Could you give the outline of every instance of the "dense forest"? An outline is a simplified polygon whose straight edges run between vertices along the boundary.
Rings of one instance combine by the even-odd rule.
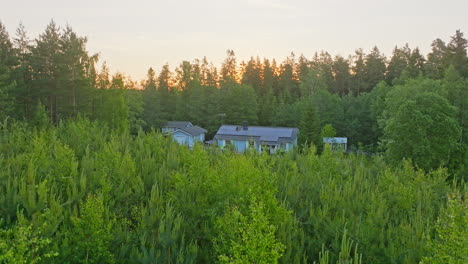
[[[348,57],[333,56],[324,50],[309,58],[291,53],[284,61],[255,58],[240,63],[231,49],[219,70],[206,58],[183,62],[173,70],[165,64],[158,74],[150,67],[145,80],[138,82],[121,73],[111,74],[104,61],[98,68],[99,56],[86,50],[87,38],[80,36],[70,27],[61,28],[52,21],[38,38],[31,39],[22,25],[11,35],[0,22],[0,263],[380,263],[468,263],[468,205],[466,201],[468,172],[468,41],[459,30],[447,41],[435,39],[427,56],[408,45],[396,47],[388,58],[375,47],[367,53],[360,49]],[[178,145],[158,132],[167,120],[187,120],[208,129],[208,138],[214,135],[221,124],[240,124],[245,121],[253,125],[299,127],[300,145],[291,152],[272,155],[249,152],[241,155],[200,144],[191,149]],[[349,138],[351,153],[333,152],[321,145],[321,136],[336,136]]]

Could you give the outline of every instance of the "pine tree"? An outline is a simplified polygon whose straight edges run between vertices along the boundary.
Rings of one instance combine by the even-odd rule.
[[[144,126],[146,130],[153,128],[159,128],[163,124],[164,120],[161,120],[162,113],[160,108],[161,104],[158,94],[157,90],[156,83],[155,71],[150,67],[147,74],[147,78],[144,84],[143,101],[144,99],[143,112],[143,121],[145,122]]]
[[[297,70],[297,74],[300,81],[302,82],[302,81],[307,75],[310,67],[310,63],[306,57],[302,54],[301,55],[298,60],[296,68]]]
[[[92,77],[88,74],[90,65],[94,64],[93,60],[88,54],[85,48],[86,44],[86,38],[77,36],[71,27],[66,27],[60,38],[60,46],[61,54],[57,68],[59,76],[57,79],[58,90],[58,99],[61,103],[57,109],[63,117],[76,117],[79,111],[83,115],[90,115],[92,112],[93,89],[92,84]]]
[[[243,84],[247,84],[252,86],[258,96],[262,95],[262,84],[261,67],[258,57],[256,61],[252,56],[244,68],[243,71],[241,82]]]
[[[357,96],[366,89],[367,86],[365,74],[366,69],[365,68],[365,64],[364,57],[365,55],[361,48],[355,51],[355,55],[353,57],[354,62],[352,68],[353,75],[352,82],[352,88],[351,90],[353,95]]]
[[[322,51],[320,53],[316,53],[311,63],[311,70],[319,74],[319,76],[323,81],[328,91],[333,92],[335,88],[333,87],[334,83],[333,68],[333,60],[331,56],[328,52]]]
[[[317,147],[321,146],[320,133],[320,124],[318,116],[315,107],[312,103],[308,103],[305,109],[303,110],[299,125],[299,144],[303,145],[306,144],[313,144]]]
[[[45,31],[35,41],[35,45],[32,50],[30,68],[31,66],[32,84],[31,90],[34,91],[33,96],[35,100],[41,99],[47,108],[52,122],[57,124],[59,115],[57,108],[60,103],[58,100],[59,92],[60,94],[57,77],[59,76],[59,62],[61,54],[60,47],[60,29],[53,20],[47,26]]]
[[[392,84],[394,80],[399,78],[403,72],[408,67],[409,59],[411,55],[411,51],[407,43],[403,48],[399,48],[396,46],[393,51],[393,54],[389,62],[385,78],[388,84]]]
[[[427,56],[427,62],[425,65],[425,72],[430,78],[439,79],[443,77],[444,70],[449,64],[448,54],[447,47],[444,41],[437,39],[432,42],[431,46],[432,48],[431,52]]]
[[[183,91],[188,88],[187,87],[190,82],[194,79],[193,74],[193,67],[191,63],[187,61],[183,61],[176,70],[176,78],[177,87],[179,91]]]
[[[0,20],[0,63],[3,65],[7,66],[11,66],[15,64],[13,55],[14,55],[13,45],[11,41],[10,37],[7,31],[6,32],[6,28]]]
[[[276,95],[284,100],[289,103],[293,101],[294,98],[299,98],[300,96],[299,84],[297,76],[297,73],[295,69],[296,65],[294,52],[290,54],[286,59],[280,67],[280,72],[278,78],[278,92]]]
[[[386,59],[384,55],[380,53],[379,49],[375,46],[368,55],[365,56],[364,79],[365,85],[361,91],[362,92],[369,92],[376,86],[378,82],[385,79],[386,65]]]
[[[260,94],[264,95],[270,93],[274,94],[276,85],[277,83],[277,77],[275,74],[275,68],[271,65],[269,60],[265,59],[263,62],[262,77],[263,75],[262,84],[262,93]]]
[[[26,29],[22,23],[20,23],[16,31],[16,34],[14,40],[14,47],[16,50],[18,65],[15,70],[15,77],[17,88],[16,106],[16,110],[19,114],[19,115],[24,117],[28,120],[32,117],[34,106],[32,95],[31,84],[31,79],[29,67],[31,52],[32,45],[30,40],[27,35]]]
[[[12,77],[12,69],[15,63],[14,53],[13,46],[10,39],[9,35],[4,25],[0,22],[0,120],[2,121],[9,116],[11,116],[14,114],[15,106],[15,96],[17,95],[16,84]]]
[[[105,207],[103,199],[101,196],[91,196],[91,194],[81,206],[81,212],[79,217],[72,217],[71,220],[73,226],[68,235],[73,248],[72,255],[68,256],[69,259],[73,259],[75,263],[114,263],[115,261],[113,254],[111,252],[110,244],[112,237],[112,230],[115,220],[110,217]]]
[[[157,85],[160,105],[161,113],[161,120],[171,120],[173,117],[176,111],[175,107],[176,103],[174,95],[174,90],[171,86],[171,73],[169,69],[169,65],[167,64],[162,67],[162,69],[157,80]]]
[[[11,75],[9,69],[5,65],[0,65],[0,119],[2,123],[7,117],[13,117],[15,108],[15,99],[14,95],[16,88],[16,83],[13,81],[11,81]]]
[[[334,127],[330,124],[326,124],[326,125],[322,127],[321,134],[321,138],[326,137],[335,137],[336,135],[336,131]]]
[[[333,85],[332,85],[331,89],[333,93],[337,93],[341,95],[345,95],[349,94],[351,86],[351,71],[350,67],[349,62],[348,60],[340,56],[336,56],[333,62],[332,68],[334,79]]]
[[[416,78],[419,76],[424,74],[424,66],[426,61],[424,57],[420,52],[419,48],[414,48],[416,49],[413,49],[410,55],[407,68],[405,69],[406,73],[405,74],[411,78]]]
[[[323,75],[322,76],[322,72],[318,72],[314,70],[310,70],[308,73],[301,82],[299,86],[301,93],[302,97],[307,98],[311,97],[312,96],[320,91],[327,91],[327,85]]]
[[[31,121],[31,124],[35,127],[41,129],[47,128],[50,124],[50,120],[47,111],[44,106],[39,100],[38,102],[35,109],[34,110],[34,115]]]
[[[454,36],[452,36],[450,41],[447,46],[447,51],[450,62],[449,63],[454,66],[457,71],[464,77],[468,77],[468,59],[467,55],[468,41],[464,36],[464,34],[459,30],[457,30]]]
[[[235,54],[233,50],[227,50],[227,56],[222,65],[221,70],[221,87],[228,87],[225,85],[230,85],[230,83],[235,82],[233,83],[237,82],[238,76],[237,70],[237,66]]]

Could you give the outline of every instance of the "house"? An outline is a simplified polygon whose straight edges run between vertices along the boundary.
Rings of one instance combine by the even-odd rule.
[[[238,152],[244,152],[250,147],[254,148],[257,152],[268,151],[272,154],[276,152],[279,148],[287,152],[297,145],[297,138],[299,130],[297,128],[277,127],[248,126],[245,122],[242,126],[234,125],[222,125],[214,137],[215,142],[219,147],[224,148],[231,145]]]
[[[162,132],[167,135],[171,135],[176,142],[182,145],[186,145],[191,148],[197,142],[202,142],[205,140],[205,136],[206,130],[198,126],[194,126],[191,122],[185,121],[170,121],[162,128]]]
[[[345,137],[324,137],[323,140],[324,145],[329,145],[331,150],[339,150],[346,151],[347,149],[347,138]]]
[[[191,122],[185,121],[169,121],[162,127],[162,131],[165,135],[166,134],[176,131],[177,129],[184,128],[193,127],[193,125]]]

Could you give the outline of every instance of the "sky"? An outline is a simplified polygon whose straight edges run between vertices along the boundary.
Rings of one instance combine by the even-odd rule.
[[[402,46],[407,43],[412,47],[419,47],[425,55],[430,49],[431,42],[438,37],[446,41],[460,28],[468,38],[468,0],[462,0],[257,0],[76,0],[72,1],[66,0],[0,0],[0,19],[12,36],[20,21],[24,24],[31,38],[36,38],[52,19],[60,26],[70,25],[78,34],[88,38],[88,50],[92,53],[99,53],[101,62],[106,61],[112,72],[121,72],[138,80],[143,79],[149,67],[153,67],[157,72],[167,62],[172,70],[184,60],[192,61],[205,56],[219,68],[229,48],[234,50],[238,61],[246,60],[253,56],[272,58],[282,61],[292,52],[311,58],[315,52],[324,50],[334,55],[349,56],[357,47],[368,51],[375,45],[386,55],[390,55],[395,45]]]

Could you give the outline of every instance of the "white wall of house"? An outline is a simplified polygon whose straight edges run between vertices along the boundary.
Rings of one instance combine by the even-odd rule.
[[[202,142],[206,141],[205,140],[205,135],[206,134],[202,133],[196,137],[196,140]]]
[[[217,144],[219,147],[223,147],[222,148],[226,146],[226,141],[222,139],[218,139],[217,142]]]
[[[256,142],[254,142],[254,147],[257,152],[260,153],[262,152],[261,144],[259,144]]]
[[[235,150],[238,152],[245,152],[249,147],[253,147],[258,153],[260,153],[267,148],[268,148],[270,153],[273,154],[279,149],[283,149],[285,151],[291,151],[297,143],[297,141],[289,142],[287,142],[279,144],[272,145],[269,147],[262,148],[262,145],[258,143],[255,141],[251,144],[249,140],[230,140],[218,139],[217,138],[216,143],[218,147],[223,148],[229,143],[233,145]]]
[[[233,140],[234,147],[237,152],[244,152],[248,149],[249,145],[249,142],[246,140]]]
[[[172,134],[173,140],[182,145],[188,145],[189,147],[193,147],[194,143],[194,138],[190,135],[179,130],[173,133]]]

